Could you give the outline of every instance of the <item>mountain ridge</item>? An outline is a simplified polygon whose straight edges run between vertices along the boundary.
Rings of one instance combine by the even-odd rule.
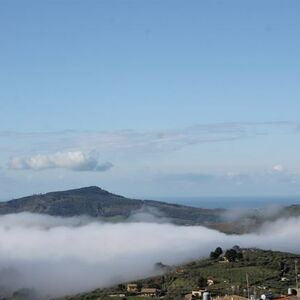
[[[210,209],[196,208],[188,206],[151,200],[142,200],[134,199],[111,193],[97,186],[90,186],[70,190],[50,192],[43,194],[37,194],[7,201],[0,203],[0,215],[13,213],[28,212],[46,214],[56,216],[68,217],[82,215],[87,215],[93,217],[102,217],[106,218],[119,217],[126,219],[131,215],[135,213],[150,213],[157,217],[166,217],[177,224],[193,225],[197,224],[214,223],[220,220],[220,216],[224,209]]]
[[[142,200],[129,198],[109,192],[97,186],[88,186],[69,190],[49,192],[44,194],[36,194],[3,202],[0,202],[0,215],[26,212],[44,214],[53,216],[70,217],[84,215],[101,219],[101,220],[111,222],[125,222],[133,216],[139,215],[139,218],[134,218],[133,221],[146,221],[146,215],[151,215],[153,221],[161,223],[167,222],[179,225],[201,225],[230,234],[234,233],[238,234],[256,231],[265,221],[273,221],[285,217],[296,217],[300,216],[300,205],[296,204],[284,207],[280,209],[274,214],[269,216],[263,211],[254,212],[249,210],[247,214],[241,214],[238,219],[229,219],[225,216],[228,210],[220,208],[216,208],[212,209],[195,207],[152,200]]]

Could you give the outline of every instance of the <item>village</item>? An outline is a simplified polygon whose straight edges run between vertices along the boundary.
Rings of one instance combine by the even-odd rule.
[[[300,275],[298,272],[298,258],[290,254],[254,249],[242,249],[238,246],[235,246],[225,251],[218,247],[210,253],[210,258],[196,262],[192,262],[186,265],[172,268],[161,263],[156,263],[156,268],[161,268],[165,273],[164,275],[135,282],[129,282],[123,285],[119,285],[115,291],[98,298],[81,298],[84,299],[109,299],[109,298],[134,300],[143,299],[190,300],[194,299],[211,300],[294,300],[300,300],[300,294],[299,283]]]
[[[223,295],[225,296],[216,295],[212,296],[211,293],[204,289],[193,290],[188,293],[182,295],[178,292],[170,295],[166,295],[160,290],[156,288],[139,288],[137,284],[131,283],[127,284],[126,293],[114,294],[107,295],[107,297],[120,299],[125,300],[130,299],[134,300],[143,299],[169,299],[180,300],[178,299],[187,300],[199,299],[206,300],[300,300],[300,288],[288,288],[286,295],[275,296],[270,292],[263,294],[258,297],[255,295],[249,295],[249,298],[238,295]],[[99,300],[105,298],[98,298]]]
[[[177,300],[192,300],[196,299],[207,300],[300,300],[300,275],[298,271],[298,263],[300,256],[296,254],[250,248],[242,249],[237,245],[225,250],[219,247],[212,251],[208,257],[177,266],[166,265],[161,262],[155,263],[153,267],[157,275],[143,279],[118,284],[118,285],[81,294],[66,296],[61,298],[45,297],[41,296],[33,289],[24,288],[15,292],[9,297],[0,297],[0,300],[95,300],[145,300],[154,299]]]

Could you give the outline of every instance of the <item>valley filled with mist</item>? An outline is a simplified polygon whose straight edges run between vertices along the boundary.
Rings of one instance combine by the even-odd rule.
[[[0,300],[300,300],[300,83],[300,0],[262,0],[0,0]]]
[[[157,207],[153,210],[136,208],[129,213],[126,219],[77,214],[73,216],[52,216],[46,213],[23,212],[4,214],[0,215],[0,234],[1,238],[0,261],[0,285],[2,293],[9,295],[16,291],[25,287],[34,289],[41,295],[55,297],[73,294],[98,288],[104,288],[120,283],[157,275],[157,271],[153,266],[158,262],[162,262],[167,265],[178,265],[202,258],[208,257],[211,250],[218,246],[226,249],[236,245],[245,248],[255,248],[276,250],[300,254],[300,241],[299,236],[300,216],[283,213],[279,210],[269,212],[270,218],[259,222],[251,232],[237,234],[233,232],[229,234],[210,228],[214,225],[210,223],[199,225],[195,224],[179,225],[171,218]],[[234,210],[222,210],[222,227],[245,218],[245,212]],[[92,201],[85,198],[83,191],[94,192],[95,188],[53,193],[58,198],[52,204],[56,202],[61,203],[66,195],[72,195],[75,205],[79,198],[74,198],[74,193],[79,193],[83,202],[89,205]],[[102,203],[102,211],[105,211],[106,196],[113,195],[100,189],[96,189],[97,199],[93,202]],[[33,201],[30,197],[21,199],[24,210],[29,207],[27,201]],[[18,199],[2,204],[12,206],[20,210],[21,206],[16,205]],[[115,203],[110,202],[110,210],[117,210],[119,202]],[[37,197],[48,197],[46,193]],[[40,203],[35,200],[35,204],[38,208]],[[131,201],[124,199],[128,206]],[[181,206],[176,206],[177,214]],[[187,208],[183,206],[184,216]],[[104,194],[105,201],[101,200]],[[87,197],[92,196],[87,192]]]

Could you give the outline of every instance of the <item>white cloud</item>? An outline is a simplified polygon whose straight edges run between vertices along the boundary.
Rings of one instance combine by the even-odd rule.
[[[238,173],[230,171],[227,172],[227,177],[229,178],[233,178],[237,176],[238,175],[240,175]]]
[[[97,220],[78,217],[74,218],[63,218],[22,213],[12,215],[0,216],[0,234],[1,238],[0,257],[0,286],[7,285],[13,290],[24,287],[36,287],[40,292],[55,295],[75,293],[99,287],[103,287],[154,274],[153,265],[159,261],[168,264],[177,264],[194,259],[207,256],[211,250],[219,246],[227,248],[237,244],[243,247],[258,247],[267,249],[280,250],[299,253],[300,241],[299,234],[300,218],[293,218],[266,224],[258,234],[234,235],[228,235],[199,226],[177,226],[169,224],[145,223],[121,223],[115,224],[98,222]]]
[[[291,131],[298,134],[299,130],[294,129],[299,127],[299,123],[287,122],[264,122],[260,123],[242,122],[229,122],[223,123],[200,124],[183,128],[177,128],[165,130],[144,131],[130,130],[108,131],[76,131],[38,132],[18,132],[0,131],[0,138],[3,142],[0,148],[0,152],[17,152],[24,148],[29,152],[31,147],[35,148],[39,147],[40,151],[56,151],[64,145],[66,151],[76,148],[87,150],[96,149],[102,153],[105,151],[111,151],[124,153],[124,151],[136,153],[173,151],[182,148],[205,143],[229,142],[257,136],[273,134],[280,135]]]
[[[28,157],[12,157],[9,164],[9,168],[16,170],[32,169],[33,170],[41,170],[55,168],[61,168],[73,170],[78,171],[105,171],[111,168],[112,164],[109,162],[99,163],[97,154],[93,152],[88,153],[84,153],[80,151],[70,151],[66,152],[57,152],[53,154],[38,154]]]
[[[272,169],[273,171],[278,172],[283,172],[284,171],[284,167],[282,165],[278,164],[276,165],[274,165]]]

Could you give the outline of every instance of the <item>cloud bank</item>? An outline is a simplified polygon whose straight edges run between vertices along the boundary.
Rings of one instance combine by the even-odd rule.
[[[15,157],[11,158],[9,165],[10,168],[16,170],[22,170],[26,169],[35,170],[41,170],[55,168],[62,168],[77,171],[105,171],[110,169],[113,165],[109,162],[99,163],[97,154],[92,152],[86,154],[80,151],[69,151],[65,152],[57,152],[53,154],[39,154],[28,157]]]
[[[300,218],[288,219],[266,224],[258,234],[249,234],[241,236],[231,235],[229,236],[219,232],[199,226],[191,227],[177,226],[169,224],[163,224],[139,222],[111,224],[99,222],[93,219],[85,218],[63,218],[37,215],[23,213],[0,217],[0,234],[1,238],[0,253],[0,285],[8,287],[11,291],[24,287],[34,287],[42,293],[56,296],[61,295],[75,293],[143,277],[154,274],[153,264],[159,261],[169,264],[176,264],[208,255],[211,250],[218,246],[226,248],[237,244],[243,247],[256,247],[295,252],[299,253],[300,245],[299,229],[300,223]]]
[[[106,150],[111,151],[133,151],[137,153],[142,152],[159,152],[172,151],[195,145],[207,143],[226,142],[270,135],[284,135],[287,133],[299,134],[299,130],[300,126],[299,122],[278,121],[280,122],[230,122],[218,123],[198,124],[182,128],[178,128],[161,130],[148,130],[140,131],[134,130],[104,131],[93,131],[67,130],[48,132],[32,132],[0,131],[0,139],[6,144],[4,151],[13,152],[21,148],[14,146],[21,141],[24,148],[37,147],[43,150],[56,149],[56,151],[60,150],[63,143],[65,151],[71,148]]]
[[[13,198],[29,193],[45,192],[62,188],[61,178],[64,178],[64,184],[71,188],[86,182],[88,184],[98,185],[100,179],[103,186],[137,197],[149,197],[172,196],[171,191],[177,195],[199,196],[199,194],[209,196],[238,195],[298,195],[300,190],[300,165],[292,162],[291,157],[297,158],[296,146],[291,147],[289,143],[294,143],[299,132],[299,122],[225,122],[223,123],[197,124],[191,126],[166,129],[110,130],[68,130],[45,132],[0,131],[0,167],[5,178],[19,182],[17,192],[13,183],[6,184],[5,189],[0,190],[0,198],[4,200]],[[64,163],[58,162],[55,153],[66,154],[75,152],[81,153],[75,159],[65,158]],[[111,161],[119,169],[102,173],[95,171],[105,171],[112,167]],[[101,153],[100,161],[92,155],[93,151]],[[34,170],[45,170],[43,178]],[[258,149],[255,153],[249,150],[251,145]],[[53,173],[53,168],[60,168],[57,176]],[[67,172],[71,170],[83,170],[91,172]],[[26,176],[17,170],[27,169]],[[283,150],[277,153],[272,151],[278,147]],[[271,142],[264,143],[265,137]],[[215,189],[215,184],[219,184],[219,189]],[[102,163],[102,157],[108,162]],[[234,140],[234,148],[231,147]]]

